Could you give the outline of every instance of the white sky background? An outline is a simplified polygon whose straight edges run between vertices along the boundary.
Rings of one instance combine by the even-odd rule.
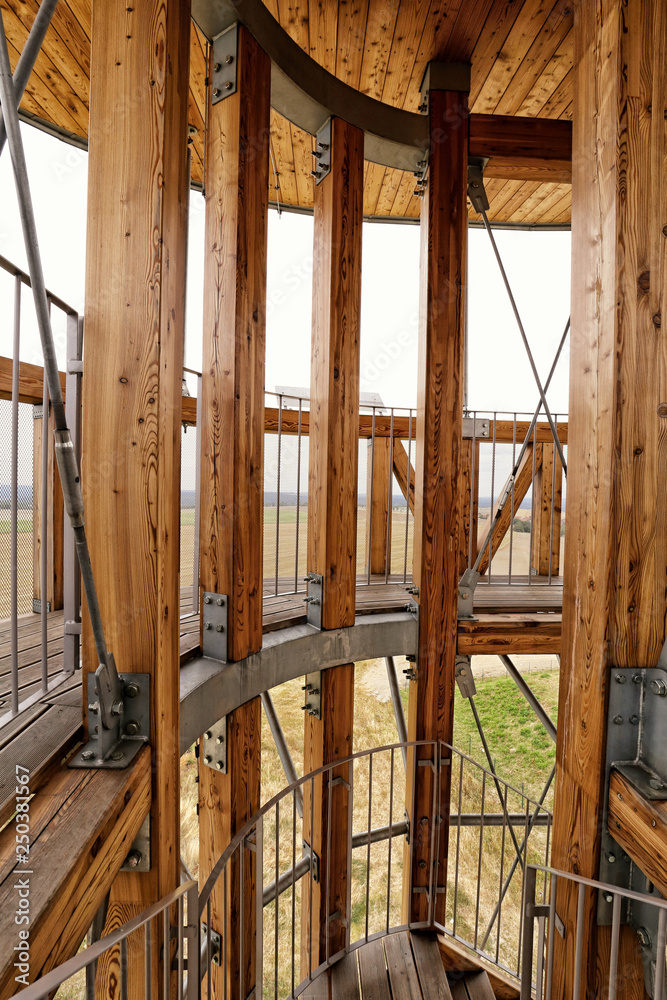
[[[416,401],[419,226],[367,223],[363,230],[361,352],[361,390],[379,393],[387,406],[414,406]],[[539,397],[486,233],[469,230],[469,407],[487,410],[534,411]],[[47,287],[81,311],[84,297],[87,154],[27,126],[22,127]],[[269,217],[268,290],[266,386],[309,386],[312,264],[312,217],[271,211]],[[546,377],[569,312],[570,280],[570,234],[566,232],[499,232],[496,236],[543,381]],[[187,306],[186,365],[200,370],[202,319],[202,267],[204,248],[204,208],[202,195],[192,192]],[[25,269],[25,257],[8,149],[0,159],[0,253]],[[12,281],[0,271],[0,354],[12,356]],[[21,359],[41,364],[41,354],[29,297],[25,295]],[[569,352],[566,346],[548,398],[554,412],[566,413]],[[61,368],[65,361],[63,327],[55,316]],[[0,467],[0,482],[6,480]]]

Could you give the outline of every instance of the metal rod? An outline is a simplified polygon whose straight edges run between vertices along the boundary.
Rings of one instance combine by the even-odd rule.
[[[284,773],[289,785],[295,784],[299,779],[281,726],[270,693],[266,691],[261,694],[261,699],[269,726],[280,758]],[[300,817],[303,817],[303,793],[301,785],[297,785],[295,792],[297,807]]]
[[[612,923],[610,956],[609,973],[609,985],[608,996],[609,1000],[616,1000],[618,985],[618,961],[620,937],[621,907],[622,899],[621,895],[614,893],[612,912]],[[660,997],[660,994],[654,993],[656,998]]]
[[[534,930],[534,919],[536,872],[535,868],[530,867],[526,868],[526,882],[524,898],[524,916],[522,942],[521,985],[520,1000],[531,1000],[532,992],[532,969]]]
[[[282,419],[283,397],[279,394],[278,401],[279,405],[278,410],[277,472],[276,497],[276,542],[275,565],[275,595],[278,596],[279,586],[279,559],[280,537],[280,493],[281,471],[282,433]]]
[[[388,839],[387,889],[386,929],[389,932],[390,918],[391,892],[391,873],[392,851],[392,839],[391,835]],[[394,783],[394,749],[392,748],[390,752],[390,777],[389,800],[389,829],[393,829],[393,805]],[[405,824],[408,829],[409,825]]]
[[[480,901],[482,861],[484,841],[484,819],[486,784],[486,773],[485,769],[482,773],[482,783],[480,809],[480,814],[481,818],[480,825],[477,876],[475,919],[474,947],[477,951],[478,934],[479,928]]]
[[[104,633],[85,532],[79,472],[67,426],[54,340],[48,312],[48,304],[33,208],[18,116],[14,103],[14,91],[3,19],[0,12],[0,99],[13,166],[21,220],[44,362],[44,370],[53,409],[56,435],[56,452],[66,508],[74,529],[84,588],[99,662],[109,669]]]
[[[488,763],[495,787],[497,792],[503,815],[506,815],[506,809],[504,804],[502,788],[496,773],[493,761],[473,697],[471,695],[468,700],[470,704],[473,715]],[[520,859],[521,851],[512,826],[510,825],[509,830],[515,849],[517,857]]]
[[[556,742],[556,727],[514,663],[508,655],[504,654],[498,656],[512,678],[537,717],[554,743]]]
[[[369,926],[369,910],[370,888],[371,841],[370,835],[372,820],[372,791],[373,769],[373,754],[371,753],[369,759],[369,775],[368,780],[369,784],[368,801],[367,839],[366,864],[366,886],[365,909],[365,938],[368,942]]]
[[[151,931],[151,923],[149,920],[145,925],[144,950],[144,980],[145,1000],[151,1000],[152,992],[152,954]],[[188,958],[190,964],[190,954]]]
[[[508,485],[512,488],[522,460],[529,444],[541,410],[542,405],[538,404],[526,433],[522,446],[516,459],[506,487],[499,500],[495,515],[488,530],[483,543],[478,552],[473,568],[474,573],[478,570],[485,552],[491,542],[493,531],[500,516],[509,492]],[[563,333],[545,385],[545,391],[548,390],[555,371],[570,328],[570,320],[569,317]],[[494,479],[495,475],[496,427],[497,411],[494,410],[493,453],[491,496],[493,502]],[[489,579],[491,572],[491,559],[489,559]],[[563,453],[561,448],[559,454]],[[562,466],[565,472],[565,465]]]
[[[489,936],[497,915],[499,906],[508,890],[517,867],[519,863],[519,855],[513,861],[502,888],[499,902],[495,907],[486,930],[482,944],[483,948]],[[555,776],[555,764],[554,764],[530,819],[528,827],[528,835],[536,825],[542,825],[540,811],[551,784]],[[523,852],[526,845],[525,839],[520,846],[520,852]],[[545,814],[545,826],[549,824],[549,813]],[[521,822],[524,818],[522,815]]]
[[[411,474],[411,447],[412,425],[412,410],[410,410],[408,420],[408,437],[407,460],[406,483],[406,514],[405,527],[404,550],[404,565],[403,582],[407,583],[407,561],[409,537],[410,494]]]
[[[585,886],[580,882],[578,892],[576,928],[575,963],[574,970],[573,993],[573,1000],[579,1000],[582,970],[583,944],[583,925],[585,893]]]
[[[16,65],[13,77],[13,86],[15,105],[18,110],[24,92],[38,56],[57,4],[58,0],[41,0],[32,26]],[[2,154],[7,136],[5,126],[0,115],[0,155]]]
[[[302,399],[299,397],[298,425],[297,432],[297,472],[296,476],[297,496],[296,521],[295,534],[295,579],[294,588],[295,594],[298,590],[299,560],[299,533],[300,511],[300,492],[301,470],[301,446],[302,424]]]
[[[554,957],[554,943],[556,908],[557,876],[553,875],[551,877],[550,889],[551,893],[549,908],[549,929],[547,949],[547,972],[545,1000],[551,1000],[552,992],[553,969]]]
[[[388,583],[391,566],[392,513],[393,507],[393,492],[392,488],[393,482],[393,462],[394,432],[394,407],[391,408],[390,425],[388,475],[388,498],[387,521],[385,556],[385,583]]]
[[[63,665],[64,672],[70,675],[80,667],[81,623],[81,596],[80,575],[76,552],[76,544],[73,530],[68,517],[63,517],[63,608],[64,612]],[[81,375],[78,364],[71,364],[82,360],[83,320],[76,314],[67,314],[66,413],[77,461],[80,462],[81,426]]]
[[[510,284],[485,210],[482,208],[481,212],[485,227],[491,241],[493,250],[506,288],[533,374],[540,396],[541,403],[550,426],[554,439],[554,443],[559,453],[565,474],[567,470],[566,463],[553,418],[546,399],[546,390],[542,385],[530,346]]]
[[[399,689],[395,659],[394,657],[386,657],[385,662],[395,718],[400,743],[406,744],[408,740],[406,723],[404,711]],[[407,771],[407,751],[405,744],[401,747],[404,766]]]
[[[280,820],[279,809],[280,803],[278,800],[276,807],[275,823],[276,827],[274,896],[275,902],[274,931],[274,1000],[278,1000],[278,965],[279,943],[279,902],[280,890],[276,891],[280,881],[280,848],[279,828]],[[263,890],[262,904],[266,906],[265,895],[267,890]],[[291,882],[290,878],[286,883],[285,888]]]
[[[47,634],[48,630],[47,613],[48,608],[47,601],[48,584],[47,573],[47,556],[49,529],[48,516],[49,416],[49,404],[47,383],[44,377],[43,384],[42,410],[41,459],[40,522],[39,570],[40,586],[40,625],[41,639],[40,643],[41,665],[41,689],[43,694],[47,693],[48,683],[48,643]]]
[[[373,405],[372,412],[371,441],[370,439],[371,449],[370,490],[367,489],[366,504],[367,540],[367,583],[370,584],[371,580],[372,538],[373,506],[373,495],[375,491],[374,471],[375,455],[375,431],[376,409]]]
[[[18,644],[18,435],[19,401],[21,298],[21,280],[18,274],[15,278],[13,337],[11,429],[10,516],[11,550],[10,618],[11,632],[11,711],[13,716],[18,713],[19,701]]]
[[[656,967],[654,997],[658,1000],[662,1000],[664,995],[665,977],[665,959],[667,916],[667,910],[661,908],[659,912],[656,952]]]

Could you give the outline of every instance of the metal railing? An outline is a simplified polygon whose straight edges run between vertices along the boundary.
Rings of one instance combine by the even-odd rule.
[[[606,902],[612,904],[612,917],[608,970],[598,969],[596,996],[615,1000],[626,983],[627,970],[618,967],[622,920],[631,916],[633,906],[641,908],[641,923],[654,925],[655,952],[649,963],[647,990],[654,998],[662,998],[664,994],[666,965],[667,900],[654,895],[621,888],[538,864],[531,864],[526,868],[521,979],[521,1000],[551,1000],[554,975],[555,935],[562,932],[556,912],[556,893],[559,884],[567,883],[576,888],[577,907],[574,927],[568,923],[567,934],[574,934],[574,965],[570,968],[573,1000],[586,995],[584,955],[584,939],[591,892],[603,894]],[[647,931],[643,928],[644,936],[642,951],[651,946]],[[602,989],[601,980],[603,971],[607,971],[606,991]],[[537,921],[537,937],[534,929]]]
[[[91,982],[95,982],[95,971],[99,960],[112,951],[117,953],[120,1000],[142,996],[146,1000],[159,996],[168,997],[176,996],[178,1000],[198,1000],[200,993],[198,968],[199,958],[197,883],[188,881],[123,926],[81,951],[74,957],[26,987],[20,994],[26,1000],[48,1000],[57,988],[85,970],[92,970]],[[137,972],[139,958],[143,959],[143,975],[139,981],[133,979]],[[128,949],[132,948],[132,974],[128,968]],[[95,991],[87,990],[86,997],[94,999]],[[176,980],[175,993],[172,989],[174,975]],[[166,949],[163,942],[169,942]],[[157,976],[154,966],[157,962]]]
[[[44,377],[41,392],[41,408],[35,407],[34,419],[41,420],[39,453],[29,457],[32,446],[20,448],[20,427],[23,420],[20,386],[20,354],[24,317],[23,289],[32,286],[29,275],[0,255],[0,269],[13,278],[12,382],[9,460],[10,479],[8,528],[10,572],[5,640],[9,638],[8,668],[0,670],[0,726],[64,681],[79,667],[80,635],[80,579],[73,531],[62,509],[57,524],[54,517],[54,492],[60,487],[55,462],[48,388]],[[67,356],[67,416],[77,454],[80,446],[80,384],[82,337],[82,321],[76,310],[54,294],[47,292],[48,309],[60,312],[64,319]],[[25,643],[19,637],[20,615],[38,612],[40,625],[38,636],[34,631]],[[48,600],[49,593],[55,593],[57,580],[61,580],[63,621],[57,624],[48,621],[53,601]],[[59,632],[63,638],[63,659],[49,657],[49,643]],[[62,566],[56,564],[59,551],[53,554],[54,534],[62,536]],[[19,508],[27,504],[29,496],[32,508],[30,515],[19,519]],[[28,593],[36,595],[28,607],[24,601]],[[32,511],[39,511],[38,521],[33,520]],[[35,477],[39,483],[39,490],[35,490]],[[28,535],[32,544],[26,545]]]

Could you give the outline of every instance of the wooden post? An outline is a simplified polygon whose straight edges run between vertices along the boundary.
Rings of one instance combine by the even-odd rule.
[[[310,424],[308,571],[323,575],[322,621],[324,629],[355,624],[357,483],[358,460],[361,275],[361,248],[363,217],[363,132],[339,119],[332,119],[331,172],[315,189],[313,312]],[[304,788],[304,837],[320,859],[320,882],[304,878],[302,901],[302,975],[332,956],[345,945],[345,922],[349,922],[349,874],[348,840],[352,818],[348,806],[348,792],[343,782],[330,789],[329,781],[321,779]],[[306,713],[304,764],[305,773],[352,753],[354,685],[354,664],[328,669],[321,674],[321,720]],[[331,776],[350,781],[349,767],[334,771]],[[332,827],[328,827],[328,794],[331,798]],[[312,888],[312,922],[310,903]]]
[[[55,463],[53,414],[49,406],[48,425],[48,459],[46,492],[47,506],[47,537],[43,541],[41,528],[42,500],[42,445],[44,429],[43,407],[35,407],[33,426],[33,611],[37,608],[36,601],[41,601],[41,563],[42,545],[46,544],[47,576],[47,589],[45,597],[49,611],[60,610],[63,606],[64,508],[62,490]]]
[[[366,523],[366,565],[371,574],[386,575],[388,543],[390,552],[391,535],[390,479],[393,475],[392,466],[392,441],[390,437],[377,437],[368,440],[367,459]]]
[[[460,528],[459,535],[459,575],[463,574],[466,569],[473,564],[477,554],[478,534],[477,528],[479,499],[479,468],[480,446],[479,441],[468,440],[462,441],[461,496]]]
[[[206,257],[204,277],[204,329],[202,395],[201,509],[201,589],[225,596],[228,608],[228,660],[239,660],[261,648],[265,318],[269,164],[270,61],[244,26],[238,26],[237,89],[233,95],[209,106],[206,163]],[[200,817],[200,881],[202,885],[230,841],[260,807],[261,703],[255,697],[227,718],[227,774],[218,773],[200,761],[199,801]],[[221,933],[226,918],[229,933],[226,968],[213,967],[213,995],[223,997],[225,975],[229,1000],[245,1000],[255,986],[256,891],[254,854],[246,850],[242,885],[237,855],[229,873],[227,901],[221,881],[212,896],[212,928]],[[241,947],[244,960],[240,971]]]
[[[558,576],[560,571],[561,520],[562,480],[562,466],[553,444],[536,444],[536,466],[533,487],[532,520],[532,544],[531,567],[536,574],[542,576]]]
[[[419,589],[419,640],[416,681],[410,681],[408,739],[452,742],[457,625],[462,437],[464,318],[467,228],[468,94],[462,91],[430,89],[429,100],[431,140],[429,177],[421,214],[421,270],[415,484],[414,580]],[[437,837],[432,885],[442,888],[446,883],[449,801],[448,768],[444,768],[440,803],[436,807],[443,821],[433,828],[433,768],[417,765],[417,759],[434,759],[433,746],[408,754],[407,781],[407,807],[411,825],[410,848],[406,847],[404,886],[404,920],[428,920],[432,837]],[[444,924],[445,893],[437,893],[433,913]]]
[[[662,0],[585,0],[575,5],[574,111],[572,213],[572,312],[566,553],[564,564],[564,602],[552,866],[598,878],[605,772],[607,692],[613,667],[655,667],[665,636],[665,594],[667,590],[667,519],[663,494],[667,440],[667,362],[662,325],[667,285],[667,185],[664,110],[667,105],[667,8]],[[596,927],[596,894],[586,898],[581,995],[606,995],[609,928]],[[556,909],[565,925],[564,939],[556,933],[554,998],[573,995],[576,896],[560,882]],[[637,936],[626,926],[621,941],[622,996],[644,995]]]
[[[181,403],[188,193],[187,186],[187,129],[190,17],[190,0],[147,0],[140,4],[95,3],[92,32],[83,404],[82,473],[88,537],[108,648],[113,652],[119,672],[151,673],[151,713],[152,785],[150,873],[121,873],[112,888],[106,931],[112,930],[176,887],[180,881],[179,666],[179,560]],[[129,997],[144,997],[144,933],[139,931],[128,947]],[[99,995],[114,995],[120,977],[117,950],[97,966]],[[83,638],[84,673],[97,668],[95,649],[86,615]],[[160,940],[154,942],[153,996],[158,996],[157,969]],[[88,702],[85,675],[83,681],[84,720]]]

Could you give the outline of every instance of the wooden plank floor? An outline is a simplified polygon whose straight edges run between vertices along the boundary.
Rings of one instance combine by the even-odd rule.
[[[424,933],[399,932],[370,942],[348,955],[329,970],[330,994],[331,1000],[453,1000],[435,936]],[[316,982],[304,996],[309,1000],[316,1000],[323,995]]]

